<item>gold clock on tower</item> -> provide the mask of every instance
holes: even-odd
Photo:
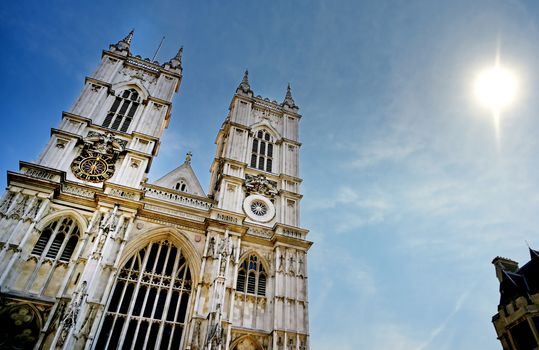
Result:
[[[115,168],[114,160],[110,156],[96,152],[84,151],[78,157],[74,159],[71,165],[71,170],[76,177],[82,180],[93,182],[102,182],[110,178],[114,174]]]

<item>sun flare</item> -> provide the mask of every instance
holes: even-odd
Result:
[[[475,82],[475,94],[481,104],[490,109],[495,113],[499,113],[513,102],[517,94],[517,80],[515,75],[509,70],[497,64],[493,67],[484,70],[480,72]]]

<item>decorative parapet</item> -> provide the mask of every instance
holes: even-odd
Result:
[[[229,215],[218,213],[217,214],[217,219],[223,221],[231,223],[236,224],[238,223],[238,219],[236,217]]]
[[[138,199],[138,196],[136,192],[133,192],[115,188],[112,188],[108,194],[109,194],[113,196],[131,200],[135,200]]]
[[[24,162],[20,162],[20,172],[25,175],[33,178],[50,181],[56,182],[60,182],[62,179],[62,172],[55,169],[50,168],[41,166],[34,164]]]
[[[303,229],[290,226],[281,225],[277,225],[276,231],[275,229],[276,234],[301,240],[306,240],[306,237],[308,233],[308,230]]]
[[[259,237],[267,239],[271,239],[272,235],[273,237],[273,232],[270,230],[257,229],[253,228],[249,228],[247,231],[247,234],[253,236]]]
[[[237,213],[221,209],[215,208],[213,208],[210,214],[210,218],[216,220],[226,223],[238,225],[241,225],[245,216]]]
[[[174,209],[158,206],[149,204],[145,204],[144,209],[166,215],[181,218],[202,222],[204,221],[204,217],[199,216],[190,214]]]
[[[200,210],[207,211],[213,206],[210,200],[205,200],[186,195],[179,194],[177,191],[171,190],[161,187],[149,185],[145,185],[143,188],[144,194],[146,198],[151,198],[165,201],[173,204],[180,205]]]
[[[139,61],[138,60],[128,59],[127,62],[128,63],[133,65],[137,67],[145,69],[158,74],[159,70],[152,66]]]
[[[62,186],[62,192],[65,193],[78,196],[85,198],[91,199],[93,200],[95,196],[95,192],[85,188],[78,186],[64,183]]]
[[[48,180],[53,180],[55,176],[55,174],[48,172],[44,170],[34,169],[26,169],[25,174],[31,177]]]

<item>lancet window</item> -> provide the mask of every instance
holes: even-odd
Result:
[[[71,218],[67,217],[63,217],[50,223],[43,230],[31,253],[31,254],[55,260],[59,259],[60,261],[67,262],[69,261],[74,251],[79,239],[79,229],[75,221]]]
[[[273,156],[273,147],[274,149],[273,137],[265,130],[259,130],[255,135],[253,139],[252,148],[250,167],[269,172],[273,171],[272,170]]]
[[[253,254],[243,261],[238,270],[236,289],[237,292],[265,296],[266,292],[266,282],[267,276],[263,266],[256,255]]]
[[[126,262],[120,271],[114,286],[97,343],[95,348],[104,349],[179,349],[184,331],[190,295],[192,291],[192,279],[186,259],[182,253],[181,249],[168,241],[164,240],[159,242],[153,242],[139,251]]]
[[[174,189],[178,191],[186,192],[187,190],[187,184],[182,180],[181,180],[175,184]]]
[[[138,93],[135,89],[129,89],[124,91],[116,97],[103,123],[103,126],[114,130],[118,130],[123,132],[127,131],[137,109],[140,103],[141,99]]]

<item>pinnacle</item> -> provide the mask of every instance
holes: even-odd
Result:
[[[176,69],[177,68],[182,69],[182,60],[183,50],[183,46],[181,46],[177,53],[168,63],[171,67],[172,68]]]
[[[240,90],[244,92],[245,93],[252,93],[248,78],[248,70],[245,70],[244,75],[241,82],[238,87],[236,91]]]
[[[134,30],[134,29],[129,32],[127,36],[122,39],[115,44],[110,46],[112,50],[122,52],[125,54],[130,55],[129,48],[130,50],[130,45],[133,38]]]
[[[183,53],[183,46],[181,46],[176,55],[177,56],[173,57],[181,62]]]
[[[124,39],[120,40],[126,43],[126,44],[130,45],[133,37],[134,31],[134,29],[132,29],[127,36]]]
[[[295,102],[292,96],[290,83],[288,83],[287,90],[285,97],[285,98],[282,104],[283,106],[286,105],[291,108],[297,108],[297,105],[296,107]]]

